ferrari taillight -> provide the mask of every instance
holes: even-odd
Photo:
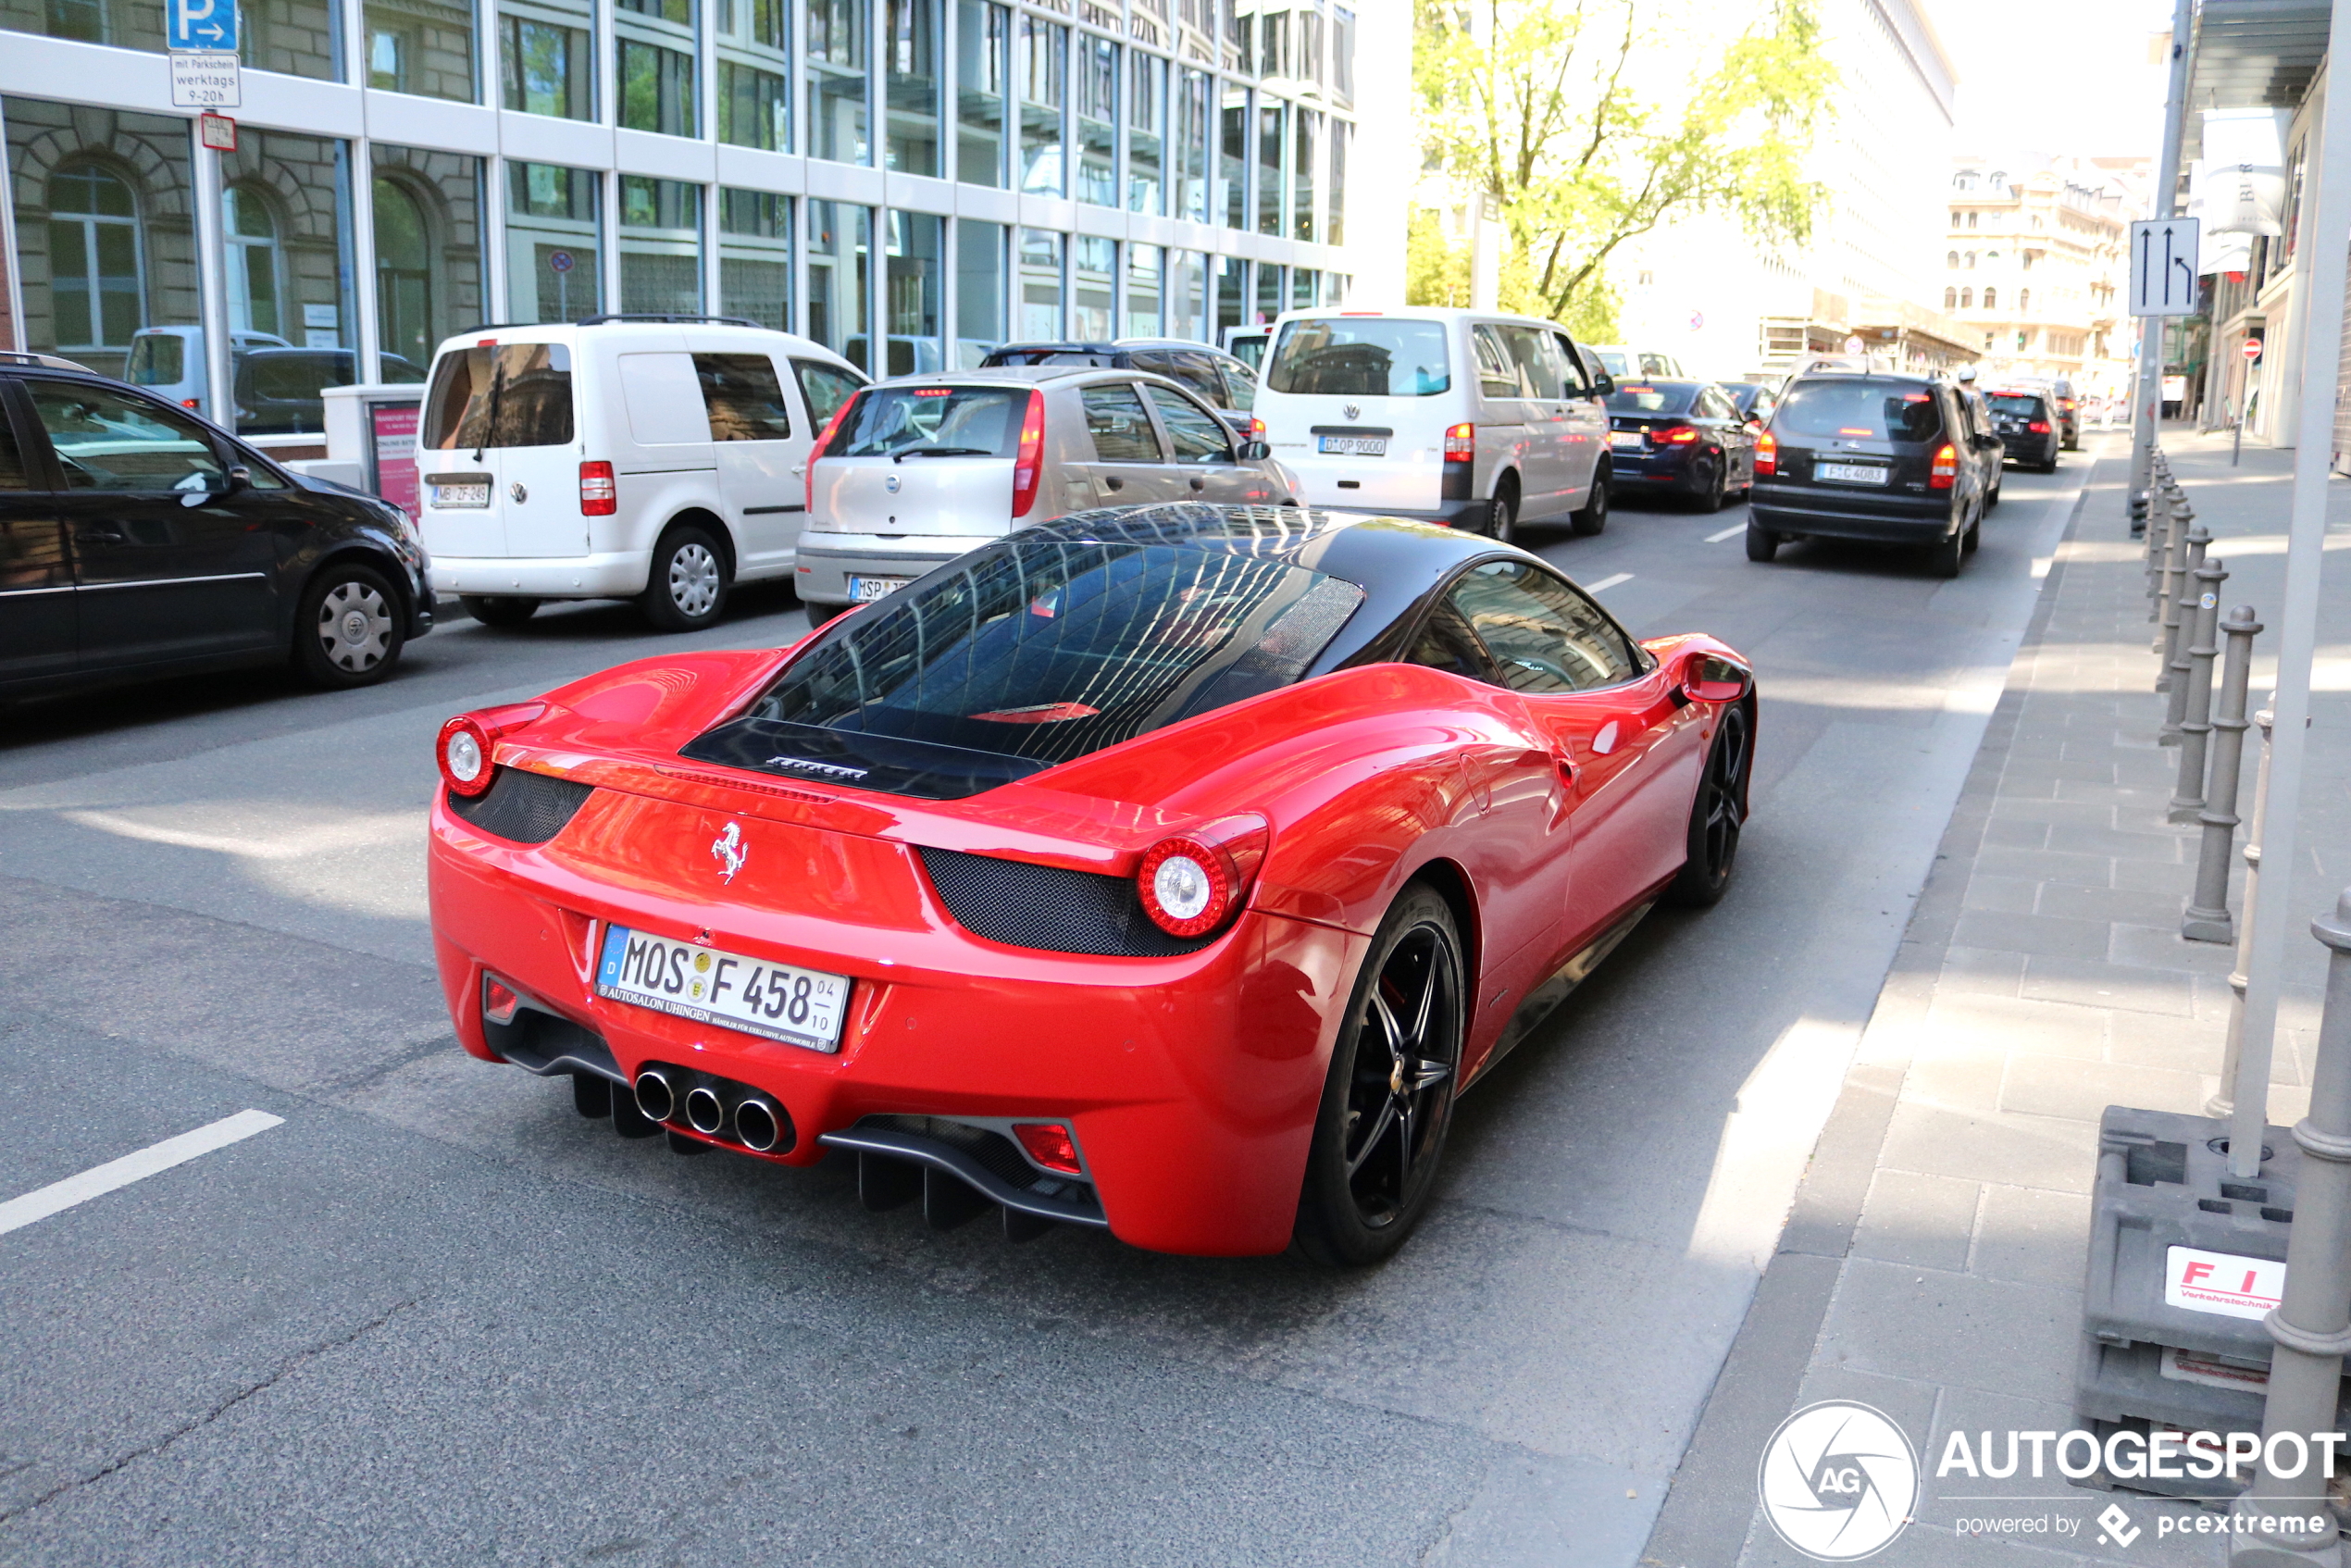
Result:
[[[1015,519],[1026,516],[1035,504],[1039,486],[1044,425],[1044,402],[1041,391],[1032,390],[1024,417],[1014,460],[1012,516]]]
[[[1934,454],[1930,475],[1930,489],[1946,490],[1953,487],[1958,472],[1958,456],[1955,445],[1947,442]]]
[[[1237,815],[1197,830],[1161,840],[1145,852],[1137,874],[1138,893],[1145,912],[1162,929],[1176,937],[1199,937],[1218,929],[1244,902],[1267,842],[1267,825],[1261,816]]]
[[[614,466],[607,461],[585,461],[578,466],[578,492],[580,510],[584,516],[614,516],[616,512],[616,487]]]
[[[1474,426],[1466,422],[1450,426],[1445,433],[1444,460],[1449,463],[1470,463],[1474,460]]]
[[[1767,430],[1759,435],[1754,454],[1754,473],[1760,476],[1775,476],[1777,443],[1773,434]]]
[[[1024,1151],[1032,1161],[1043,1168],[1079,1176],[1084,1172],[1072,1137],[1066,1126],[1057,1123],[1014,1123],[1011,1130]]]
[[[453,717],[442,726],[435,744],[437,765],[451,791],[472,798],[487,791],[493,780],[492,744],[500,736],[520,728],[542,716],[547,709],[543,702],[503,705]]]

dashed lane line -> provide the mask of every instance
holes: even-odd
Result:
[[[1631,580],[1635,575],[1628,572],[1620,572],[1586,585],[1586,591],[1597,593]]]
[[[1747,525],[1743,522],[1724,529],[1705,537],[1705,542],[1720,542],[1745,532]]]
[[[0,1204],[0,1234],[10,1232],[281,1124],[282,1118],[250,1108]]]

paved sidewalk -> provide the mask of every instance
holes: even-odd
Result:
[[[2098,1117],[2109,1102],[2198,1114],[2218,1084],[2233,950],[2179,939],[2179,918],[2193,879],[2197,830],[2166,821],[2178,753],[2155,743],[2167,699],[2156,694],[2140,546],[2124,533],[2122,458],[2103,458],[2085,489],[1913,917],[1782,1238],[1641,1561],[1665,1568],[1801,1563],[1756,1512],[1755,1467],[1768,1436],[1790,1412],[1820,1399],[1859,1399],[1892,1415],[1920,1450],[1926,1475],[1915,1523],[1876,1562],[1891,1564],[2224,1562],[2219,1539],[2163,1537],[2158,1521],[2194,1514],[2188,1506],[2079,1489],[2059,1479],[1934,1477],[1947,1433],[2069,1428]],[[2270,1103],[2273,1123],[2301,1115],[2325,955],[2302,918],[2329,907],[2351,872],[2351,597],[2338,550],[2351,550],[2351,485],[2334,483],[2314,720],[2299,862],[2264,888],[2291,899],[2295,919]],[[2233,469],[2225,440],[2172,430],[2163,443],[2230,577],[2220,604],[2253,604],[2269,629],[2256,644],[2255,703],[2270,679],[2281,600],[2292,454],[2249,449]],[[2119,1500],[2137,1531],[2127,1548],[2104,1539],[2096,1516]],[[1962,1534],[1966,1520],[2014,1520],[1998,1537]],[[2248,745],[2242,815],[2251,815],[2253,747]]]

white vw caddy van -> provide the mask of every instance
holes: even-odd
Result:
[[[1429,519],[1488,532],[1506,541],[1521,524],[1563,525],[1588,536],[1605,528],[1610,500],[1610,420],[1604,401],[1613,380],[1554,322],[1465,310],[1415,307],[1383,311],[1324,309],[1284,314],[1275,322],[1254,406],[1275,457],[1299,477],[1305,504]]]
[[[597,317],[573,323],[486,327],[442,342],[435,355],[419,425],[417,456],[423,532],[440,590],[455,591],[475,618],[494,626],[520,624],[546,600],[636,597],[656,627],[685,631],[716,621],[732,581],[791,578],[804,515],[806,465],[811,445],[834,411],[868,379],[842,357],[808,340],[728,318]]]

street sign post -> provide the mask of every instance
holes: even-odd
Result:
[[[238,56],[232,52],[211,50],[174,51],[169,55],[172,106],[209,111],[241,107],[241,68]]]
[[[2198,296],[2197,261],[2200,220],[2191,217],[2133,222],[2131,239],[2130,315],[2136,317],[2186,317],[2196,313]]]

